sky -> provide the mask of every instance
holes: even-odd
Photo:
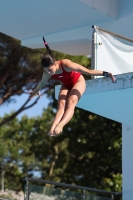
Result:
[[[37,104],[30,108],[20,113],[17,117],[19,119],[21,119],[22,116],[26,114],[29,118],[32,117],[36,117],[41,115],[43,110],[43,108],[47,108],[49,101],[49,100],[46,96],[45,94],[44,96],[42,96],[39,100]],[[15,98],[16,102],[14,103],[10,103],[7,105],[1,105],[0,108],[0,117],[2,117],[6,114],[8,114],[12,111],[15,111],[19,109],[24,103],[27,99],[28,98],[28,94],[24,94],[18,97],[16,96]],[[34,97],[33,100],[31,98],[31,102],[34,101],[36,97]]]

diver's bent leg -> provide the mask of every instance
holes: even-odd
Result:
[[[75,107],[85,90],[86,88],[86,84],[83,76],[81,74],[81,76],[71,90],[71,91],[67,99],[66,105],[66,109],[62,118],[58,125],[56,126],[55,131],[54,129],[55,134],[60,134],[58,133],[62,132],[63,128],[72,118],[74,114]]]

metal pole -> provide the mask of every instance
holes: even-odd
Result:
[[[86,200],[86,190],[83,190],[83,200]]]
[[[96,69],[96,44],[97,46],[96,41],[96,34],[97,34],[95,30],[96,26],[92,26],[93,30],[92,37],[92,51],[91,64],[91,69],[94,70]],[[94,76],[92,76],[92,79],[97,78]]]
[[[1,177],[1,184],[2,194],[4,191],[4,164],[2,162],[2,166],[1,170],[2,168]]]
[[[25,191],[26,196],[26,200],[29,200],[29,182],[26,178],[26,193]]]
[[[114,194],[111,195],[112,200],[114,200]]]
[[[92,38],[92,51],[91,64],[91,69],[94,70],[95,68],[95,29],[93,29]],[[92,28],[94,28],[93,25]]]

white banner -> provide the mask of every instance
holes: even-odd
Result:
[[[111,72],[115,75],[124,73],[133,72],[133,46],[131,46],[132,44],[126,44],[129,42],[125,41],[125,42],[122,40],[115,37],[105,32],[95,29],[96,33],[95,55],[95,69]]]

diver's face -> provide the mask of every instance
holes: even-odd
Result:
[[[54,75],[56,71],[56,67],[55,64],[48,67],[45,67],[44,69],[46,73],[50,75]]]

